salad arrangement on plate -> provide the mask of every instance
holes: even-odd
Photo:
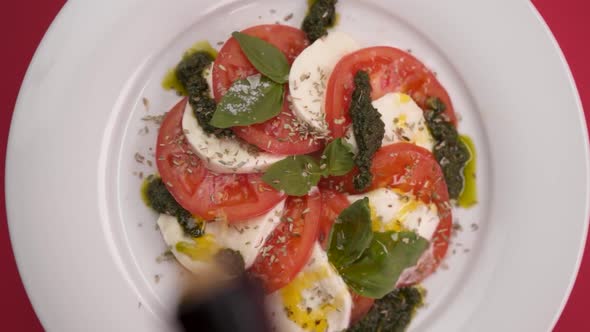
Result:
[[[156,145],[156,161],[159,174],[148,177],[142,190],[147,204],[161,215],[157,221],[163,237],[179,263],[198,276],[218,271],[229,278],[246,272],[262,281],[273,326],[279,331],[403,331],[422,302],[426,291],[417,285],[436,271],[448,248],[454,205],[467,207],[475,203],[474,170],[475,156],[471,140],[457,133],[457,118],[449,95],[432,71],[410,53],[391,46],[364,46],[345,33],[330,29],[337,21],[336,0],[314,0],[300,29],[278,24],[254,26],[232,34],[218,52],[205,43],[196,44],[165,79],[164,86],[175,89],[183,98],[163,117]]]

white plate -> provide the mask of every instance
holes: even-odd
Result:
[[[289,13],[296,13],[290,24],[300,24],[306,1],[205,1],[189,0],[167,1],[107,0],[68,2],[49,30],[32,62],[19,95],[8,144],[6,187],[10,232],[23,281],[39,317],[49,331],[162,331],[170,328],[169,319],[182,271],[173,263],[156,263],[155,259],[165,248],[155,226],[155,216],[140,202],[138,171],[148,175],[155,169],[136,163],[133,156],[137,151],[151,158],[149,148],[154,146],[156,128],[149,123],[149,134],[138,134],[146,124],[140,118],[165,112],[178,97],[159,88],[163,75],[194,42],[208,38],[214,45],[232,32],[254,24],[280,21]],[[447,270],[441,270],[427,282],[429,304],[411,325],[414,331],[550,331],[558,316],[574,281],[586,235],[588,215],[588,144],[581,106],[572,77],[557,44],[535,9],[526,1],[486,1],[367,0],[340,2],[340,27],[366,45],[387,44],[410,50],[437,72],[463,118],[459,130],[474,137],[479,153],[478,182],[481,202],[476,208],[456,214],[464,229],[454,240]],[[141,100],[145,97],[150,100],[148,111]],[[475,223],[480,230],[470,230]]]

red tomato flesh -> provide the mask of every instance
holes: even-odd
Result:
[[[231,223],[243,221],[264,214],[270,210],[283,199],[283,195],[263,182],[260,174],[225,174],[219,175],[206,169],[201,161],[193,152],[184,135],[181,122],[187,99],[183,99],[169,111],[162,123],[159,131],[156,152],[156,162],[161,177],[171,193],[179,204],[192,213],[207,220],[218,218],[224,218]]]
[[[286,203],[285,210],[281,218],[281,222],[269,236],[261,252],[256,259],[249,272],[261,279],[267,292],[271,293],[288,285],[302,269],[309,260],[318,235],[321,206],[321,196],[317,192],[304,197],[288,197]]]
[[[352,291],[351,292],[353,304],[351,314],[350,322],[350,326],[352,326],[361,320],[371,309],[374,303],[375,299],[365,297],[357,294]]]
[[[431,249],[425,253],[418,263],[412,275],[405,275],[403,285],[409,285],[419,282],[434,272],[448,251],[448,244],[452,226],[452,216],[447,187],[445,182],[443,173],[434,157],[428,150],[410,143],[397,143],[380,148],[373,158],[371,170],[373,180],[368,191],[386,187],[399,189],[405,192],[413,193],[419,199],[427,203],[433,202],[437,205],[440,221],[431,243]],[[353,178],[359,171],[355,169],[351,173],[341,177],[332,177],[321,182],[319,187],[332,199],[326,199],[328,206],[322,213],[322,232],[326,232],[324,228],[328,229],[328,235],[330,226],[323,226],[330,223],[329,218],[335,217],[331,210],[338,210],[330,207],[331,202],[337,202],[342,200],[335,198],[343,195],[336,192],[359,193],[354,190]],[[341,209],[346,207],[342,201]]]
[[[250,143],[264,150],[276,154],[293,155],[308,154],[319,150],[324,146],[323,142],[312,138],[307,128],[301,126],[297,118],[289,108],[288,102],[285,102],[281,113],[277,116],[261,124],[256,124],[245,127],[237,127],[233,129],[235,135]],[[296,135],[291,134],[295,131]]]
[[[451,122],[457,124],[452,104],[449,95],[437,79],[434,73],[428,69],[423,63],[410,54],[396,48],[380,46],[361,49],[342,58],[335,67],[327,85],[326,94],[326,120],[334,138],[342,137],[350,124],[350,119],[348,114],[352,93],[354,89],[354,76],[359,70],[367,71],[370,77],[372,92],[372,99],[375,100],[390,92],[402,92],[410,95],[423,110],[428,97],[439,97],[446,106],[445,114]]]
[[[256,146],[263,150],[276,154],[292,155],[305,154],[317,151],[323,147],[323,143],[312,138],[309,133],[291,129],[295,127],[297,120],[289,108],[289,100],[285,98],[283,109],[278,116],[263,123],[244,127],[234,127],[235,134],[247,142]],[[213,90],[215,99],[219,102],[235,80],[246,78],[259,72],[249,61],[241,49],[236,39],[232,37],[224,44],[214,63],[213,70]],[[296,28],[282,25],[259,25],[247,29],[241,32],[262,39],[277,47],[286,57],[291,64],[295,59],[309,44],[304,32]]]

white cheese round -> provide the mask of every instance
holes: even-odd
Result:
[[[200,274],[210,268],[210,263],[213,256],[219,250],[225,248],[232,249],[240,252],[244,260],[246,268],[251,267],[268,237],[280,222],[285,202],[284,199],[266,214],[240,223],[229,224],[223,221],[207,223],[204,237],[192,238],[185,234],[176,217],[162,214],[158,220],[158,225],[164,240],[180,264],[195,274]],[[179,251],[177,247],[180,242],[200,249],[200,257],[197,259]]]
[[[380,188],[364,194],[348,196],[348,200],[352,203],[365,197],[369,197],[369,202],[372,214],[372,226],[373,230],[378,232],[408,230],[413,231],[422,237],[430,241],[432,238],[439,222],[438,210],[435,204],[427,204],[408,195],[392,189]]]
[[[341,32],[333,31],[326,36],[317,40],[303,51],[295,60],[291,68],[289,79],[290,96],[292,100],[292,110],[299,119],[308,124],[319,134],[328,134],[328,128],[325,118],[324,106],[325,102],[325,92],[328,80],[335,66],[343,56],[359,49],[360,47],[352,38]]]
[[[270,312],[271,322],[275,331],[318,331],[335,332],[345,330],[349,325],[352,306],[352,298],[347,286],[343,280],[328,261],[327,255],[318,243],[316,243],[309,261],[304,268],[289,285],[269,295],[266,301],[267,307]]]
[[[385,126],[385,132],[382,144],[384,146],[400,142],[407,142],[415,144],[432,152],[434,141],[426,125],[422,109],[416,104],[410,96],[403,93],[389,93],[372,102],[373,107],[377,109]],[[351,126],[348,131],[345,139],[356,149],[356,143]]]
[[[192,147],[194,152],[203,162],[206,167],[212,171],[218,173],[232,173],[243,174],[263,172],[274,163],[284,159],[286,156],[272,154],[254,149],[247,144],[237,139],[224,137],[220,138],[206,133],[199,124],[189,103],[187,103],[182,120],[182,126],[188,142]]]

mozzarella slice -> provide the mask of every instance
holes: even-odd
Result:
[[[187,103],[182,120],[182,126],[187,140],[192,147],[194,151],[203,162],[207,168],[214,172],[221,173],[256,173],[263,172],[274,163],[283,159],[287,156],[276,155],[254,149],[249,145],[234,138],[229,138],[225,137],[219,138],[214,135],[210,135],[203,130],[198,121],[189,103]]]
[[[385,125],[385,134],[382,142],[382,146],[386,146],[394,143],[403,142],[410,142],[426,149],[432,151],[434,145],[434,141],[426,125],[422,109],[417,105],[409,95],[402,93],[389,93],[371,103],[378,110]],[[346,140],[356,149],[356,143],[351,126],[346,135]]]
[[[206,234],[212,234],[220,245],[225,248],[229,248],[240,252],[245,262],[247,268],[252,265],[261,250],[267,238],[280,222],[285,203],[284,199],[265,215],[240,223],[229,224],[225,221],[220,221],[208,223],[206,229]]]
[[[365,197],[368,197],[372,215],[372,226],[373,230],[379,232],[408,230],[413,231],[422,237],[430,241],[432,238],[439,222],[438,210],[435,204],[427,204],[410,196],[392,189],[382,188],[360,195],[352,195],[347,198],[352,203]]]
[[[270,312],[271,322],[275,331],[342,331],[348,327],[352,308],[352,300],[351,295],[345,283],[328,261],[327,255],[318,243],[316,243],[309,261],[304,268],[289,285],[267,296],[267,307]]]
[[[244,259],[246,268],[250,267],[254,262],[258,254],[261,250],[267,238],[279,223],[285,201],[283,200],[265,215],[235,224],[230,224],[222,221],[207,223],[204,236],[197,238],[191,238],[185,234],[176,217],[162,214],[158,220],[158,225],[164,239],[174,255],[181,264],[190,271],[196,274],[201,274],[210,268],[213,257],[220,249],[227,248],[239,251]],[[187,254],[187,250],[182,249],[187,247],[192,254],[193,250],[195,255]]]
[[[334,31],[316,41],[302,52],[295,60],[291,68],[289,79],[290,96],[292,100],[292,109],[298,118],[309,125],[319,134],[328,134],[328,129],[324,114],[325,92],[328,80],[333,69],[340,59],[347,54],[361,48],[354,40],[344,33]]]
[[[218,248],[210,237],[194,239],[185,234],[176,217],[165,214],[161,214],[157,222],[160,231],[165,242],[179,263],[188,270],[195,274],[203,274],[211,268],[210,260],[215,252],[217,252]],[[200,260],[193,259],[177,250],[177,244],[179,243],[193,244],[197,247],[200,248],[204,259]]]

